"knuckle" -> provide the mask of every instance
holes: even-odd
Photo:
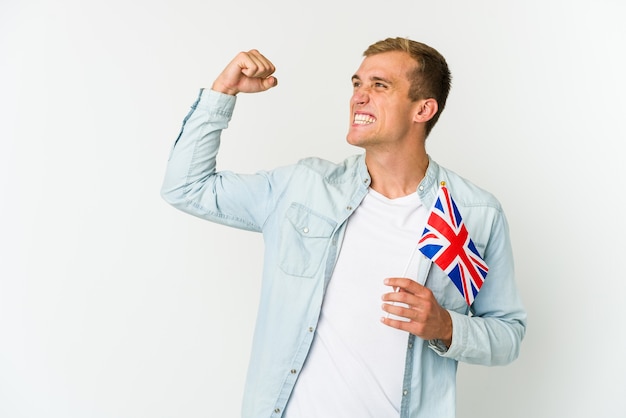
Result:
[[[397,293],[397,299],[399,302],[406,303],[410,296],[410,294],[405,292],[399,292],[401,293]]]

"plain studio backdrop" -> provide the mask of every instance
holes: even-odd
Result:
[[[286,0],[221,2],[193,0],[1,1],[0,17],[0,418],[94,418],[237,417],[239,412],[258,299],[263,246],[261,236],[205,222],[171,208],[158,196],[168,154],[189,107],[238,51],[258,48],[276,64],[279,87],[263,94],[240,95],[230,130],[226,131],[217,168],[246,172],[268,169],[314,155],[335,161],[362,151],[345,144],[352,76],[367,45],[389,36],[405,36],[433,45],[447,58],[453,74],[453,87],[446,110],[426,144],[434,159],[494,193],[501,200],[510,222],[519,287],[529,313],[529,327],[519,360],[507,367],[460,366],[458,377],[458,418],[626,417],[626,334],[622,317],[626,303],[624,268],[626,230],[623,211],[626,174],[623,158],[625,100],[624,13],[621,1],[431,1],[290,2]]]

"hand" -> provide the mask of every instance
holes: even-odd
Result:
[[[449,347],[452,341],[452,320],[448,311],[439,305],[431,290],[408,278],[387,278],[384,283],[399,291],[384,294],[382,298],[385,302],[382,307],[383,311],[401,318],[406,318],[408,321],[386,317],[380,318],[382,322],[388,326],[409,332],[425,340],[441,339]],[[407,306],[395,305],[391,303],[403,304]]]
[[[213,83],[212,89],[219,92],[232,95],[236,95],[240,92],[253,93],[264,91],[277,85],[277,78],[271,75],[276,71],[274,65],[257,50],[254,49],[247,52],[240,52],[227,66]]]

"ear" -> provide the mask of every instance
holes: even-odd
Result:
[[[420,123],[424,123],[433,118],[438,110],[438,105],[437,101],[433,98],[426,99],[420,100],[417,103],[417,107],[416,112],[414,115],[414,121]]]

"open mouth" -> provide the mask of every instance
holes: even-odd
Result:
[[[374,123],[377,119],[371,115],[358,113],[354,115],[353,124],[358,125],[366,125]]]

